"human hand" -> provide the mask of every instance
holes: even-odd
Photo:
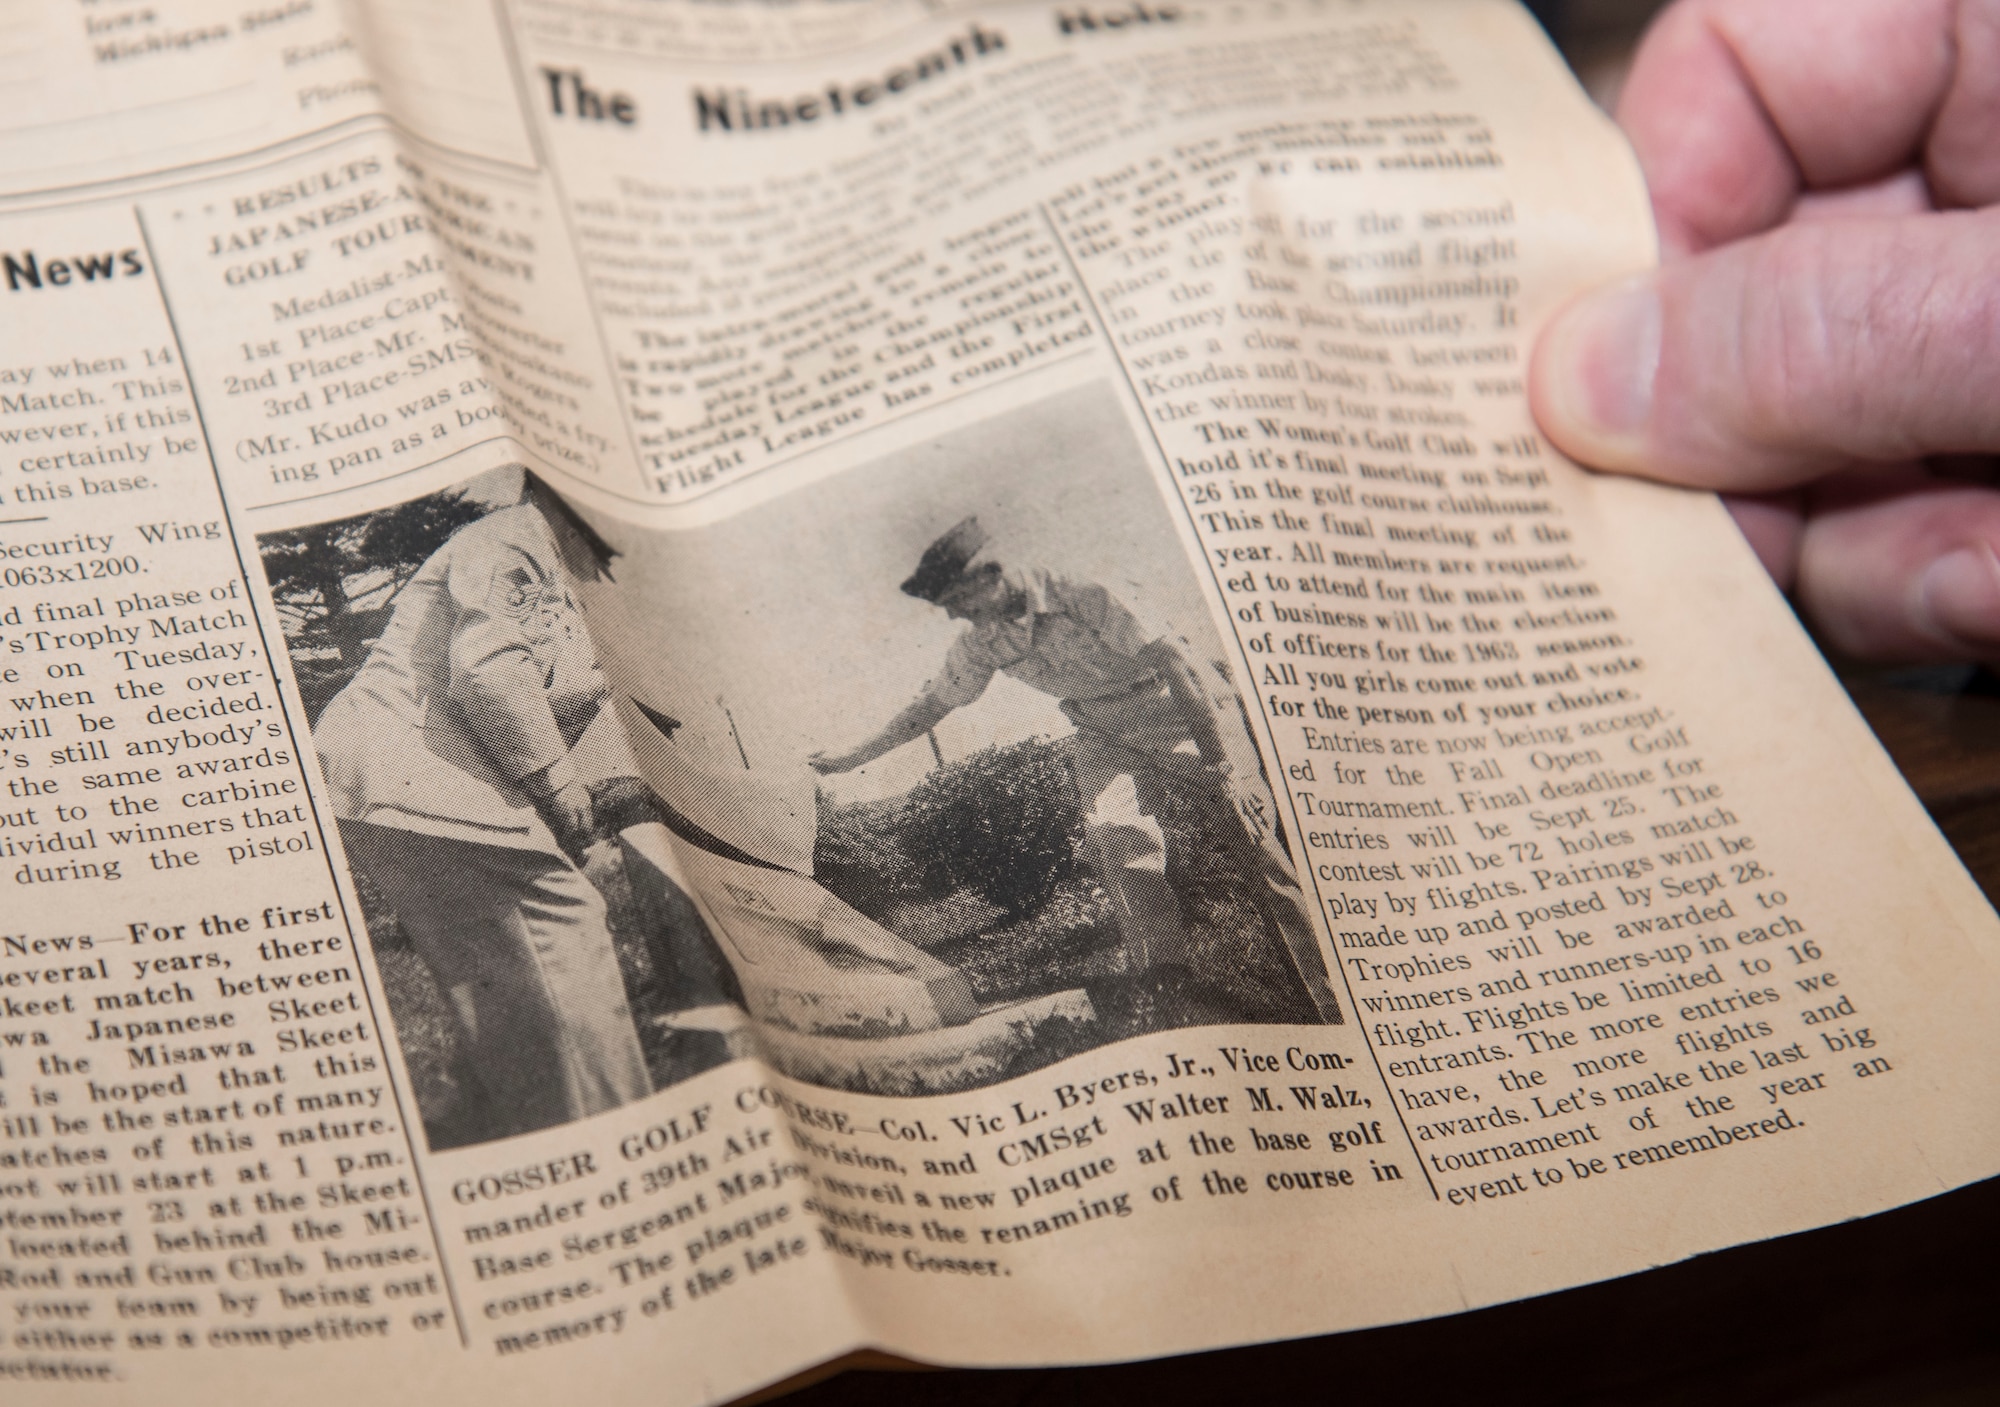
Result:
[[[1836,647],[1883,659],[2000,658],[2000,412],[2000,79],[2000,0],[1678,0],[1643,42],[1618,107],[1650,187],[1666,260],[1659,271],[1587,296],[1557,315],[1534,350],[1529,395],[1540,426],[1564,453],[1599,468],[1722,491],[1760,559]]]
[[[807,760],[807,765],[818,774],[825,775],[844,773],[852,770],[857,765],[850,754],[819,751],[810,755]]]
[[[573,778],[541,799],[538,807],[561,848],[573,854],[581,852],[595,836],[595,809],[587,784]]]

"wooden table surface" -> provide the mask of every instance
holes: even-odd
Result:
[[[1969,1407],[2000,1405],[2000,1179],[1865,1220],[1722,1252],[1620,1280],[1475,1312],[1412,1324],[1114,1367],[980,1372],[848,1371],[785,1398],[797,1407],[983,1407],[1262,1402],[1449,1404],[1471,1407],[1638,1407],[1699,1402],[1705,1407]],[[2000,683],[1965,670],[1850,673],[1846,681],[1859,707],[1989,897],[2000,896]],[[1988,1109],[2000,1090],[1967,1089],[1965,1097]]]

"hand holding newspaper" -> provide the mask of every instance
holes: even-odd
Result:
[[[865,1347],[941,1364],[1024,1365],[1140,1357],[1447,1314],[1900,1205],[1996,1172],[1995,922],[1712,499],[1579,472],[1536,435],[1521,389],[1531,333],[1574,290],[1648,265],[1654,245],[1636,168],[1524,13],[1492,0],[750,7],[181,2],[169,7],[40,9],[12,25],[0,154],[0,986],[0,1371],[20,1401],[196,1402],[231,1387],[302,1404],[343,1397],[716,1402]]]

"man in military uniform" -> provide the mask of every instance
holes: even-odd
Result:
[[[966,518],[931,545],[900,589],[969,624],[948,651],[941,674],[874,736],[845,752],[815,754],[810,763],[821,773],[846,773],[922,736],[951,712],[974,702],[1001,671],[1056,699],[1076,729],[1072,755],[1089,844],[1113,904],[1129,972],[1171,998],[1195,987],[1177,897],[1168,879],[1165,837],[1151,795],[1162,777],[1175,777],[1195,793],[1266,919],[1281,935],[1297,975],[1323,1021],[1340,1020],[1310,919],[1287,858],[1248,833],[1223,781],[1225,756],[1216,710],[1173,642],[1150,636],[1127,609],[1101,585],[1079,582],[1040,569],[1012,570],[980,557],[987,541],[975,518]]]
[[[458,530],[400,590],[387,627],[357,674],[323,711],[314,735],[348,855],[383,894],[459,1017],[461,1065],[481,1087],[496,1137],[559,1124],[638,1099],[651,1091],[601,896],[584,871],[597,851],[592,795],[571,754],[608,695],[565,563],[565,550],[579,570],[598,573],[604,565],[546,488],[515,470],[520,500]]]

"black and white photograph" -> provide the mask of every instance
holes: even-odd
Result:
[[[819,480],[694,532],[648,532],[583,514],[518,466],[373,514],[263,537],[260,546],[431,1147],[461,1146],[588,1117],[752,1051],[799,1079],[878,1094],[941,1093],[987,1085],[1123,1038],[1193,1025],[1338,1023],[1342,1018],[1241,692],[1161,493],[1107,388],[1093,384]]]
[[[381,512],[262,537],[259,545],[430,1146],[440,1150],[541,1129],[619,1106],[730,1057],[724,1040],[668,1029],[653,1021],[670,997],[707,999],[719,974],[674,968],[669,934],[706,945],[706,932],[683,894],[634,893],[616,836],[647,809],[583,616],[581,586],[611,580],[613,551],[544,484],[517,466]]]
[[[683,844],[684,863],[719,931],[768,922],[773,878],[805,874],[871,945],[844,958],[840,984],[908,962],[910,1001],[870,1023],[833,1028],[826,994],[758,995],[764,975],[737,961],[766,1054],[797,1075],[847,1087],[918,1093],[986,1084],[1131,1035],[1202,1024],[1339,1022],[1341,1014],[1236,675],[1160,486],[1107,385],[1093,382],[819,479],[693,532],[654,536],[600,523],[620,549],[616,588],[592,596],[592,623],[620,695],[679,721],[673,742],[635,722],[639,767],[676,811],[728,810],[727,797],[783,796],[805,830],[773,850],[768,819],[755,840],[736,837],[741,818],[697,818],[776,867],[761,873]],[[732,886],[761,897],[733,907]]]

